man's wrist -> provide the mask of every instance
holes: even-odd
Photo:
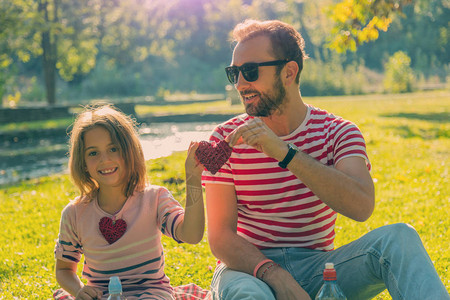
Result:
[[[269,259],[265,259],[263,260],[256,265],[253,271],[253,276],[259,278],[258,275],[258,274],[260,270],[265,264],[270,263],[272,262],[273,264],[273,261]]]
[[[288,151],[284,158],[278,163],[279,167],[286,169],[288,165],[296,154],[299,152],[299,148],[293,143],[288,143],[287,146]]]
[[[264,279],[267,274],[272,271],[277,267],[279,267],[280,266],[276,263],[272,261],[271,262],[264,264],[259,270],[257,276],[257,278],[263,281],[265,281]]]
[[[284,275],[281,273],[288,272],[280,266],[281,265],[275,263],[275,265],[274,266],[269,268],[264,274],[263,278],[258,278],[273,288],[277,288],[276,287],[284,284],[284,283],[281,278],[284,278]],[[264,272],[264,268],[261,268],[261,274],[263,270]]]

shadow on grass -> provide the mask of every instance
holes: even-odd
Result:
[[[393,128],[401,137],[406,138],[420,138],[424,140],[429,140],[441,138],[450,138],[450,131],[446,129],[445,123],[450,123],[450,112],[436,112],[434,113],[404,113],[384,114],[380,116],[387,118],[402,118],[419,120],[432,122],[437,124],[431,128],[423,128],[415,126],[400,125],[398,126],[386,128],[386,129]]]
[[[441,138],[450,138],[450,131],[449,131],[442,127],[428,128],[429,129],[422,128],[418,128],[414,126],[398,126],[394,127],[390,127],[385,129],[394,129],[397,133],[399,135],[403,138],[419,138],[425,140],[431,140]]]
[[[435,113],[405,113],[385,114],[381,115],[382,117],[393,118],[402,118],[413,119],[442,123],[449,122],[450,120],[450,113],[448,112],[437,112]]]

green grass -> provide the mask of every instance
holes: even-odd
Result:
[[[37,121],[20,122],[14,123],[0,124],[0,132],[7,132],[20,131],[38,129],[49,129],[62,128],[66,129],[73,121],[73,118],[65,118],[61,119]]]
[[[139,115],[149,115],[147,114],[156,115],[179,114],[188,114],[192,113],[205,114],[211,113],[212,114],[218,113],[235,114],[241,114],[244,110],[241,105],[235,105],[231,106],[228,101],[224,100],[218,100],[218,101],[190,104],[168,105],[154,106],[136,105],[136,113]]]
[[[446,288],[450,292],[450,220],[447,215],[450,210],[449,188],[450,138],[450,92],[431,92],[411,94],[316,98],[306,98],[305,101],[353,121],[360,127],[366,139],[376,190],[376,208],[371,218],[362,224],[340,216],[336,225],[336,247],[345,244],[380,226],[400,222],[409,223],[416,228]],[[66,175],[57,175],[6,187],[0,190],[0,222],[2,226],[0,233],[0,299],[45,299],[51,297],[51,292],[58,287],[53,274],[54,263],[53,254],[54,242],[57,237],[61,209],[78,194]],[[216,260],[210,252],[206,238],[198,245],[179,245],[167,238],[163,238],[167,265],[166,270],[174,286],[193,282],[205,288],[209,286]],[[152,183],[167,186],[178,199],[182,200],[184,192],[183,172],[185,152],[148,162],[149,176]],[[392,299],[385,291],[376,299]]]

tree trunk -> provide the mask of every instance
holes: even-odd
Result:
[[[47,0],[41,0],[38,7],[40,13],[44,14],[45,27],[42,33],[43,64],[43,68],[46,92],[47,101],[48,105],[55,105],[56,101],[56,37],[53,33],[53,25],[56,21],[57,12],[56,1],[55,1],[53,9],[54,9],[54,17],[52,21],[49,20],[48,4]]]

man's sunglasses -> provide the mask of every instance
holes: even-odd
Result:
[[[284,60],[278,60],[259,63],[246,63],[239,67],[235,66],[229,66],[225,68],[226,73],[228,79],[230,83],[235,84],[238,82],[239,72],[241,72],[245,80],[249,82],[253,82],[257,80],[259,75],[258,67],[263,66],[276,66],[285,64],[290,61],[286,59]]]

